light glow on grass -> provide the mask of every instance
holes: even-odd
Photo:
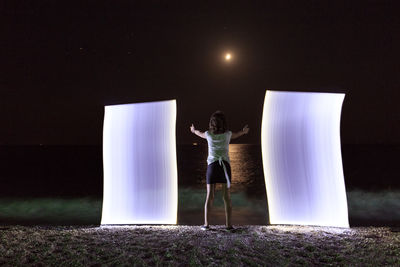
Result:
[[[175,133],[176,115],[176,100],[107,106],[106,105],[104,119],[103,148],[104,180],[103,206],[101,224],[177,224],[177,206],[178,205],[176,147]]]
[[[345,233],[350,234],[355,232],[351,229],[340,227],[318,226],[295,225],[270,225],[272,226],[267,226],[266,229],[273,230],[277,230],[283,232],[299,233],[301,234],[308,233],[308,234],[317,232],[321,232],[335,234],[341,234]]]
[[[284,92],[266,90],[262,124],[262,154],[270,220],[270,224],[289,224],[349,227],[347,204],[342,164],[340,140],[340,123],[341,109],[345,94],[328,93]]]

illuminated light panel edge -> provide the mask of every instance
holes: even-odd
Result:
[[[267,195],[270,224],[288,224],[349,227],[347,203],[342,163],[340,137],[340,119],[342,106],[345,94],[335,93],[292,92],[272,91],[266,90],[262,123],[262,151],[263,165]]]
[[[165,101],[105,106],[103,137],[103,156],[104,178],[103,200],[101,225],[123,224],[177,224],[178,195],[177,182],[176,137],[176,100]]]

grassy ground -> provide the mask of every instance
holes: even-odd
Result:
[[[93,225],[100,224],[102,199],[96,198],[29,198],[25,199],[17,198],[0,198],[0,225],[14,225],[18,224],[25,225]],[[351,226],[400,226],[400,191],[365,192],[367,191],[354,190],[347,193],[349,214]],[[232,193],[233,215],[233,224],[258,225],[268,224],[268,215],[266,199],[250,198],[240,191]],[[205,194],[205,190],[183,188],[179,188],[179,202],[178,223],[186,225],[198,225],[202,223],[202,217]],[[217,192],[216,199],[214,204],[215,208],[212,215],[215,219],[213,223],[218,224],[224,223],[224,213],[221,193]]]
[[[148,266],[203,266],[263,266],[339,265],[344,266],[400,266],[400,235],[398,226],[400,221],[400,192],[396,191],[373,192],[355,191],[347,193],[350,219],[370,223],[376,221],[386,226],[393,225],[397,227],[354,227],[347,229],[320,227],[278,226],[259,226],[250,224],[257,224],[267,225],[266,199],[251,199],[239,192],[233,193],[232,198],[234,209],[233,219],[236,229],[232,232],[226,232],[222,226],[214,226],[212,230],[205,232],[200,230],[198,226],[190,226],[186,224],[200,225],[202,221],[202,207],[204,199],[204,190],[180,189],[179,196],[179,226],[144,226],[100,228],[101,208],[101,199],[93,198],[60,198],[0,199],[0,230],[0,266],[52,266],[91,266],[127,265]],[[212,224],[223,224],[224,216],[221,197],[217,195]]]
[[[2,226],[0,230],[0,266],[11,266],[111,266],[222,266],[295,266],[312,265],[367,266],[400,266],[400,233],[387,228],[353,228],[349,229],[318,227],[280,226],[240,226],[232,232],[227,232],[220,226],[208,231],[201,231],[198,226],[138,226],[103,228],[98,227],[24,226]]]

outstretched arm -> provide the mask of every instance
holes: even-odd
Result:
[[[206,137],[205,133],[195,129],[194,125],[192,124],[190,128],[191,132],[202,138],[206,139]]]
[[[231,139],[234,139],[239,137],[248,133],[249,131],[248,125],[245,125],[242,130],[234,133],[232,133]]]

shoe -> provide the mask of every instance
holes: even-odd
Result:
[[[205,230],[205,231],[210,229],[211,228],[207,225],[206,227],[206,225],[202,225],[201,228],[201,230]]]

